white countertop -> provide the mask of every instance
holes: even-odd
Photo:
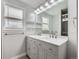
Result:
[[[53,38],[48,37],[50,36],[45,36],[33,35],[27,35],[25,36],[29,37],[39,40],[53,44],[59,46],[67,42],[68,40],[68,38],[67,37],[63,37]]]

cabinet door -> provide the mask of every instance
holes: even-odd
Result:
[[[38,52],[39,50],[38,54],[38,56],[39,54],[38,59],[45,59],[45,50],[43,45],[45,45],[41,43],[43,42],[40,42],[38,48],[39,49]]]
[[[27,50],[26,48],[28,56],[30,57],[31,52],[30,54],[31,47],[31,43],[30,38],[26,38],[27,40],[26,41],[27,45],[26,43]]]
[[[37,46],[35,45],[31,45],[31,59],[37,59],[37,54],[38,56],[37,51]]]
[[[37,54],[38,56],[37,51],[37,47],[35,39],[31,39],[31,40],[30,44],[31,42],[30,50],[30,58],[33,59],[37,59]]]
[[[46,59],[57,59],[58,57],[58,47],[47,43],[46,46]]]
[[[56,56],[51,54],[52,53],[47,52],[47,54],[46,59],[57,59],[57,57]]]

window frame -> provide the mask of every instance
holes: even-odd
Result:
[[[3,27],[4,29],[12,29],[13,30],[13,29],[24,29],[24,26],[23,25],[25,25],[23,24],[23,19],[24,19],[24,9],[21,8],[18,8],[19,7],[11,6],[11,5],[8,5],[6,4],[4,5],[4,21],[6,21],[6,19],[7,19],[7,21],[12,20],[14,19],[16,21],[16,19],[19,19],[19,18],[15,18],[14,16],[13,19],[8,19],[6,18],[6,16],[5,16],[5,6],[7,6],[9,9],[10,7],[13,8],[16,11],[16,10],[19,10],[22,11],[22,19],[18,20],[17,22],[14,23],[18,23],[18,21],[21,21],[22,22],[22,27],[15,27],[16,28],[8,27],[9,28],[5,27],[6,24],[4,23],[4,26]],[[9,12],[6,12],[9,13]],[[17,26],[19,25],[20,23]],[[8,10],[7,10],[8,11]],[[8,15],[7,15],[8,16]]]
[[[43,32],[45,30],[49,30],[49,23],[49,19],[46,17],[42,17],[42,28]],[[44,25],[46,25],[48,28],[48,29],[45,29],[43,26]],[[47,19],[47,23],[43,22],[44,20],[43,19]]]

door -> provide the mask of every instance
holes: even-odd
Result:
[[[31,45],[31,59],[37,59],[37,54],[38,56],[37,51],[37,46],[35,45]]]

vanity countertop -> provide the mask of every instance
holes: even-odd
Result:
[[[60,46],[68,41],[68,39],[69,38],[65,37],[60,38],[62,37],[55,38],[51,38],[47,36],[43,36],[35,35],[26,35],[26,37],[29,37],[39,40],[52,44],[57,45],[55,46]]]

